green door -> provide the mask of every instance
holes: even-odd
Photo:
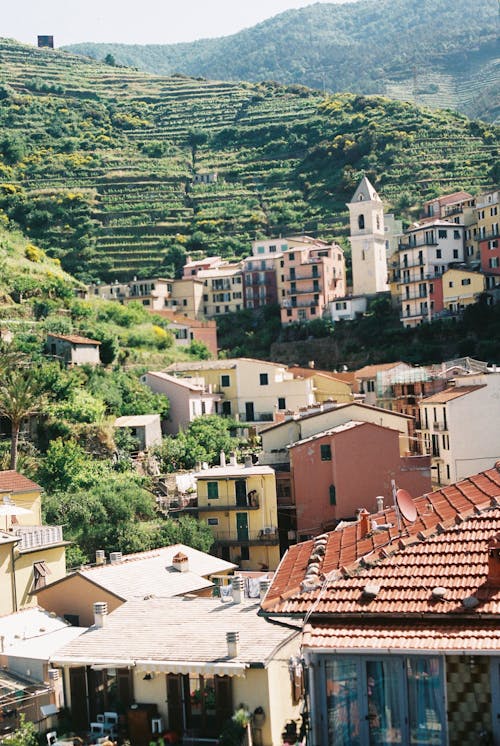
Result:
[[[249,537],[248,532],[248,513],[237,513],[236,516],[237,533],[238,541],[248,541]]]

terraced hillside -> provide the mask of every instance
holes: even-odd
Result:
[[[456,188],[479,190],[492,186],[498,178],[498,129],[453,114],[416,108],[407,103],[345,94],[329,97],[302,87],[209,81],[176,76],[164,78],[125,68],[111,67],[64,53],[37,49],[3,39],[0,44],[0,210],[80,278],[116,279],[169,271],[172,254],[185,251],[236,256],[248,253],[251,240],[257,236],[304,231],[328,238],[340,238],[346,233],[346,202],[364,171],[368,174],[390,206],[406,210],[429,195]],[[218,172],[216,184],[194,184],[194,174]]]

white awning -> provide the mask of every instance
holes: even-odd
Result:
[[[147,673],[197,674],[240,677],[244,677],[249,664],[232,662],[206,662],[174,661],[168,662],[164,661],[138,660],[134,662],[137,670]]]
[[[49,660],[52,666],[61,667],[82,667],[89,666],[95,670],[109,668],[130,668],[135,666],[135,661],[126,659],[118,660],[93,659],[83,658],[59,657],[55,656]]]

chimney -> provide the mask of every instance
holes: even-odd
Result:
[[[263,600],[271,584],[271,580],[267,578],[259,580],[259,594],[260,600]]]
[[[221,451],[220,454],[220,465],[221,467],[225,467],[226,465],[226,456],[224,451]]]
[[[488,572],[487,583],[488,585],[496,588],[500,588],[500,534],[498,534],[491,538],[488,544]]]
[[[384,509],[384,497],[382,496],[378,496],[374,499],[376,499],[377,512],[379,513],[383,511]]]
[[[244,462],[245,469],[246,468],[251,468],[253,465],[253,461],[251,455],[245,455]]]
[[[308,360],[308,368],[310,369],[314,369],[315,367],[315,362],[314,360],[310,360],[309,362]]]
[[[122,552],[111,552],[109,556],[110,558],[110,563],[113,564],[117,564],[121,562],[123,558]]]
[[[239,634],[238,630],[233,632],[227,632],[226,635],[228,653],[228,657],[233,658],[237,657],[239,650]]]
[[[233,451],[231,451],[230,454],[230,460],[229,462],[231,467],[235,467],[237,466],[236,453]]]
[[[94,602],[93,606],[94,618],[94,626],[99,629],[106,627],[106,620],[108,612],[107,606],[107,602]]]
[[[363,508],[358,511],[358,520],[360,524],[360,531],[362,537],[366,536],[370,530],[369,517],[370,513],[365,509]]]
[[[95,564],[97,565],[101,565],[105,564],[106,560],[105,550],[96,550],[95,557]]]
[[[188,557],[184,554],[179,552],[172,558],[172,565],[174,569],[180,572],[189,572],[189,561]]]
[[[241,603],[243,595],[244,589],[244,583],[243,579],[240,575],[236,575],[232,577],[232,595],[234,603]]]

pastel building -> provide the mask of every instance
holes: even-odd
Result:
[[[375,498],[382,495],[388,503],[392,498],[392,480],[415,496],[431,490],[430,458],[426,456],[399,456],[399,432],[373,423],[352,420],[343,424],[289,445],[292,489],[295,505],[296,527],[298,540],[309,538],[335,526],[342,519],[353,519],[360,508],[374,509],[376,505]]]
[[[168,397],[170,402],[169,419],[164,425],[167,433],[177,434],[181,428],[184,429],[196,418],[204,415],[217,414],[217,407],[222,398],[220,394],[213,393],[209,385],[207,386],[203,377],[183,377],[170,375],[161,371],[149,371],[141,377],[141,381],[154,392],[164,394]]]
[[[163,372],[186,379],[192,378],[203,379],[206,389],[221,396],[221,401],[217,403],[217,413],[230,416],[243,421],[253,423],[273,421],[277,410],[296,409],[313,404],[315,400],[313,381],[308,378],[295,377],[293,371],[285,366],[264,361],[246,358],[200,361],[172,364]]]
[[[249,456],[244,465],[237,463],[235,457],[231,457],[230,463],[226,465],[224,458],[220,466],[201,470],[195,473],[197,484],[197,504],[192,510],[199,519],[207,523],[214,535],[214,544],[216,553],[227,561],[236,563],[244,570],[275,570],[280,560],[275,472],[269,466],[253,465]]]
[[[2,514],[0,532],[0,616],[11,613],[36,604],[36,593],[48,583],[65,575],[65,550],[69,542],[63,540],[62,526],[42,525],[41,508],[41,496],[42,488],[34,482],[13,470],[0,471],[0,486]]]
[[[480,470],[491,467],[500,457],[500,430],[498,426],[500,419],[500,373],[480,373],[456,377],[452,386],[421,400],[419,404],[420,408],[421,444],[422,452],[430,454],[432,459],[433,481],[439,485],[447,485],[469,476]]]
[[[488,289],[500,284],[500,244],[499,221],[499,191],[493,191],[477,197],[476,202],[477,224],[477,237],[479,249],[481,270],[486,276],[486,282]]]
[[[99,349],[102,342],[75,334],[67,335],[51,333],[47,335],[46,348],[48,353],[52,356],[61,360],[64,364],[69,366],[80,365],[100,365],[100,358]]]

